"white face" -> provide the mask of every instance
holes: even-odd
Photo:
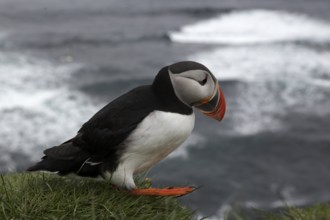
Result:
[[[169,70],[170,79],[171,79],[175,94],[182,102],[189,106],[192,106],[196,104],[200,104],[203,100],[207,100],[211,99],[214,95],[216,91],[216,83],[210,73],[204,70],[200,70],[191,70],[180,73],[173,73]]]

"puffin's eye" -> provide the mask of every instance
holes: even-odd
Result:
[[[202,81],[198,81],[203,87],[207,82],[207,77],[208,79],[207,74],[204,79]]]

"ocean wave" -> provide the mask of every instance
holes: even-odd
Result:
[[[169,37],[173,42],[188,43],[204,43],[208,44],[213,43],[218,44],[233,45],[252,44],[276,42],[298,41],[323,42],[330,42],[330,24],[320,20],[305,15],[283,11],[267,10],[247,10],[245,11],[234,11],[230,13],[221,15],[204,21],[182,27],[179,31],[173,31],[169,33]]]
[[[304,113],[314,112],[314,114],[323,115],[329,114],[328,106],[330,67],[330,53],[326,51],[319,51],[292,44],[272,44],[270,45],[264,45],[225,47],[209,51],[197,53],[188,57],[188,59],[200,62],[208,66],[221,82],[231,81],[236,81],[235,88],[238,95],[228,108],[228,115],[227,120],[231,121],[233,128],[229,131],[235,134],[246,135],[250,135],[265,131],[271,131],[283,129],[283,122],[281,116],[285,115],[288,110],[293,109],[297,112]],[[234,106],[232,110],[231,105]]]
[[[18,163],[12,163],[11,159],[14,154],[19,153],[27,156],[26,161],[39,159],[42,154],[42,149],[48,147],[58,144],[74,135],[83,122],[94,113],[97,108],[85,94],[71,88],[68,82],[72,74],[79,70],[79,65],[70,64],[62,65],[55,65],[43,60],[22,54],[8,52],[4,53],[0,53],[0,113],[2,116],[0,119],[1,128],[0,137],[0,161],[15,170]]]

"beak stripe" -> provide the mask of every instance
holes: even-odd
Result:
[[[216,89],[215,95],[209,100],[208,101],[208,102],[198,105],[195,106],[204,113],[211,112],[213,111],[215,106],[217,106],[219,99],[219,93],[217,91],[219,89]]]

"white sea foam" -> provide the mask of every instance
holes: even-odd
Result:
[[[203,21],[182,27],[179,31],[174,31],[169,33],[170,39],[175,42],[190,43],[200,43],[235,44],[233,45],[262,43],[290,41],[330,42],[330,24],[320,20],[305,15],[282,11],[266,10],[247,10],[245,11],[236,11]]]
[[[242,83],[236,85],[239,96],[235,99],[236,104],[233,112],[229,107],[228,115],[233,114],[231,118],[233,125],[233,132],[247,135],[257,133],[261,131],[283,129],[278,117],[290,107],[295,107],[297,111],[305,112],[312,111],[316,113],[324,114],[330,111],[326,107],[329,102],[327,96],[329,77],[330,79],[330,53],[317,51],[312,49],[293,44],[275,45],[266,45],[242,46],[218,48],[211,51],[203,52],[192,55],[187,59],[198,61],[209,67],[221,82],[226,81],[241,81]]]
[[[97,106],[93,106],[89,98],[79,91],[70,88],[68,81],[73,73],[77,71],[80,67],[79,65],[70,64],[62,65],[55,65],[45,61],[22,54],[6,52],[7,53],[0,53],[0,122],[1,126],[0,131],[0,145],[1,151],[0,160],[15,170],[15,163],[11,163],[12,158],[8,156],[15,152],[19,152],[32,157],[29,159],[38,160],[42,153],[42,148],[52,146],[66,140],[72,136],[86,119],[97,109]]]
[[[217,48],[192,55],[186,59],[201,62],[210,68],[220,81],[240,81],[241,83],[235,85],[238,96],[234,102],[229,104],[226,118],[231,121],[232,130],[222,131],[231,134],[250,135],[263,131],[284,129],[279,116],[286,112],[289,108],[295,107],[295,111],[306,112],[312,111],[316,114],[328,114],[330,104],[327,97],[330,77],[330,53],[293,43],[294,41],[313,42],[330,42],[330,24],[320,20],[304,15],[282,11],[266,10],[246,10],[244,11],[236,11],[190,25],[184,26],[180,30],[169,33],[171,40],[175,42],[188,43],[207,43],[220,44]],[[273,42],[287,42],[281,44]]]

